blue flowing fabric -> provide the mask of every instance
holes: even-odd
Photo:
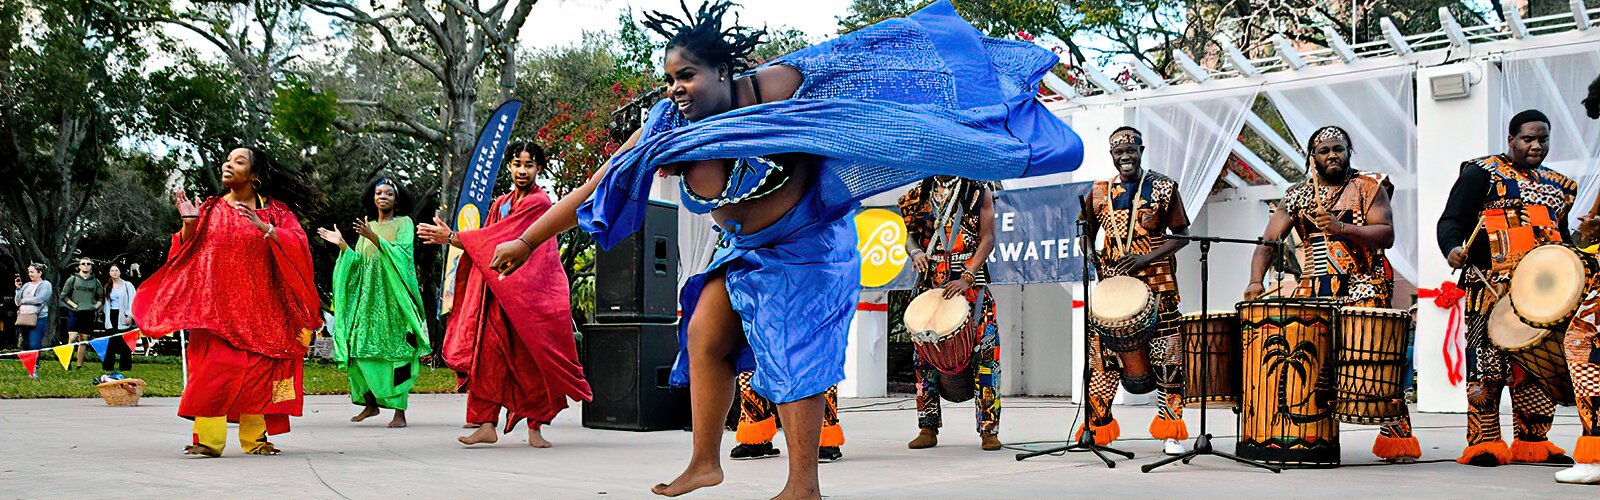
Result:
[[[1080,138],[1034,98],[1039,82],[1058,61],[1053,53],[1028,43],[986,38],[957,15],[948,1],[940,0],[904,19],[891,19],[769,62],[799,70],[804,80],[792,99],[736,109],[693,123],[684,119],[667,99],[653,105],[637,146],[615,157],[595,193],[579,207],[579,225],[607,249],[638,230],[655,174],[661,166],[690,161],[804,153],[820,160],[804,199],[780,221],[751,235],[728,231],[706,272],[688,279],[681,294],[680,352],[672,383],[687,384],[686,331],[707,278],[720,271],[749,343],[739,354],[739,370],[755,369],[752,387],[779,404],[815,395],[842,380],[846,338],[859,294],[859,268],[853,224],[848,217],[862,199],[935,175],[952,175],[984,181],[1075,171],[1083,158]]]

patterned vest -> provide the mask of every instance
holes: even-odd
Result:
[[[982,194],[990,189],[987,183],[960,178],[951,192],[935,180],[931,179],[917,185],[903,196],[898,204],[906,224],[908,237],[927,253],[931,270],[920,277],[917,286],[918,292],[937,287],[969,270],[965,264],[973,255],[980,241]],[[988,279],[986,263],[979,263],[972,271],[975,278],[974,286],[986,286]]]
[[[1367,214],[1380,191],[1392,193],[1393,187],[1385,175],[1352,170],[1350,179],[1341,186],[1314,186],[1309,180],[1292,186],[1285,194],[1283,206],[1301,243],[1299,247],[1302,277],[1294,296],[1334,298],[1350,304],[1374,303],[1387,308],[1393,293],[1393,273],[1382,249],[1373,248],[1356,239],[1341,235],[1329,236],[1316,226],[1313,219],[1323,211],[1327,211],[1337,220],[1347,225],[1362,226],[1367,224]]]
[[[1130,189],[1131,184],[1120,182],[1120,178],[1095,182],[1091,190],[1091,208],[1105,236],[1105,244],[1100,256],[1102,267],[1107,273],[1102,279],[1112,277],[1111,264],[1124,256],[1146,254],[1166,243],[1171,211],[1184,209],[1171,203],[1179,185],[1170,178],[1147,169],[1136,193]],[[1173,256],[1155,262],[1133,275],[1148,284],[1154,292],[1174,292],[1178,289],[1174,273],[1176,266]],[[1130,238],[1130,211],[1134,222]]]
[[[1496,282],[1509,281],[1511,272],[1527,252],[1540,245],[1563,242],[1559,221],[1567,216],[1575,201],[1576,185],[1572,180],[1546,167],[1524,170],[1515,168],[1508,158],[1497,155],[1471,160],[1466,168],[1481,168],[1489,172],[1490,184],[1480,214],[1491,257],[1490,279]]]

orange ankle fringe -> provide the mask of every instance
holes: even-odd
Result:
[[[1103,426],[1090,426],[1094,429],[1095,435],[1095,444],[1105,446],[1120,437],[1120,426],[1114,418],[1111,422]],[[1082,438],[1083,433],[1083,429],[1081,426],[1074,439]]]
[[[1416,437],[1397,438],[1379,435],[1374,442],[1372,452],[1379,458],[1383,460],[1392,460],[1400,457],[1421,458],[1420,443]]]
[[[736,440],[742,444],[759,444],[770,443],[776,434],[777,430],[776,422],[776,418],[769,418],[758,422],[739,422],[736,432]]]
[[[1512,456],[1510,451],[1504,441],[1499,440],[1495,440],[1472,445],[1465,449],[1462,454],[1456,461],[1461,464],[1466,464],[1470,463],[1471,459],[1481,454],[1487,453],[1493,455],[1501,465],[1509,464]]]
[[[1189,435],[1184,419],[1166,419],[1158,417],[1151,422],[1149,429],[1150,435],[1157,439],[1172,439],[1182,441],[1189,439]]]
[[[842,446],[845,442],[845,438],[841,426],[837,425],[825,426],[821,429],[820,440],[820,446],[825,447],[837,447]]]
[[[1566,451],[1548,441],[1526,441],[1517,438],[1510,447],[1511,459],[1516,462],[1533,463],[1541,463],[1548,459],[1550,455],[1563,454]]]
[[[1576,463],[1600,463],[1600,436],[1582,436],[1579,437],[1572,457]]]

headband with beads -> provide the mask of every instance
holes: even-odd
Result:
[[[1319,143],[1330,140],[1343,138],[1348,144],[1350,141],[1349,136],[1343,129],[1333,126],[1329,126],[1323,128],[1316,133],[1312,139],[1311,143],[1313,146]]]
[[[1142,136],[1136,132],[1126,131],[1123,133],[1114,134],[1110,143],[1111,147],[1116,147],[1129,144],[1142,146]]]

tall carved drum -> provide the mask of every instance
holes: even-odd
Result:
[[[1337,304],[1327,301],[1287,299],[1242,302],[1237,305],[1243,351],[1241,429],[1236,451],[1240,457],[1289,467],[1327,467],[1339,464],[1338,423],[1333,419],[1334,339]]]

